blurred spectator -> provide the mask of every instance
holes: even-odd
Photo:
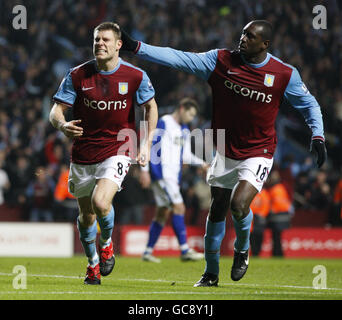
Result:
[[[271,204],[271,200],[270,195],[267,189],[263,188],[256,196],[251,203],[250,207],[253,213],[253,222],[251,235],[250,237],[252,254],[255,256],[259,256],[262,247],[264,232],[267,226],[267,219],[270,212]]]
[[[68,188],[68,184],[69,168],[66,164],[62,164],[58,180],[55,189],[54,193],[54,197],[56,205],[56,216],[60,217],[62,221],[63,220],[73,222],[75,221],[78,215],[78,206],[77,201],[74,196],[69,193]]]
[[[4,196],[4,191],[7,191],[10,187],[10,182],[7,174],[5,170],[2,168],[4,163],[5,158],[5,154],[4,150],[0,150],[0,206],[4,204],[5,201]]]
[[[304,162],[299,164],[300,166],[300,172],[305,172],[303,173],[307,174],[311,171],[315,169],[315,165],[313,160],[311,156],[310,158],[309,156],[305,158]]]
[[[311,195],[309,199],[310,204],[316,209],[324,211],[329,211],[330,207],[332,203],[332,191],[327,181],[327,173],[322,170],[317,173],[316,177],[312,183],[311,184]]]
[[[334,206],[331,219],[330,220],[333,225],[341,225],[342,223],[342,178],[340,178],[335,188],[334,193]]]
[[[289,196],[285,187],[281,181],[280,175],[279,171],[275,168],[273,168],[267,181],[268,190],[270,198],[270,212],[268,216],[268,222],[270,227],[272,231],[272,238],[273,242],[272,255],[281,257],[283,254],[283,250],[281,241],[282,231],[290,227],[290,213],[292,213],[292,205]]]
[[[300,172],[297,177],[296,184],[294,192],[294,203],[293,203],[296,209],[301,208],[306,209],[310,209],[311,190],[309,189],[311,188],[310,183],[309,176],[307,172]]]
[[[19,206],[23,208],[25,213],[27,208],[26,209],[27,203],[26,190],[33,176],[32,168],[29,161],[27,157],[23,156],[18,156],[15,163],[9,165],[9,175],[11,184],[10,191],[9,203],[13,206]]]
[[[55,186],[55,184],[45,167],[40,166],[37,169],[35,174],[36,176],[32,182],[29,185],[26,191],[28,202],[30,209],[30,213],[29,220],[33,222],[43,221],[50,222],[54,221],[53,214],[51,209],[51,205],[53,202],[53,197]]]

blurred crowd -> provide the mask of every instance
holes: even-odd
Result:
[[[304,81],[321,106],[324,119],[326,139],[329,160],[322,170],[316,170],[313,155],[309,154],[310,132],[300,114],[284,101],[277,122],[279,143],[275,159],[277,165],[287,180],[288,189],[295,208],[313,208],[327,212],[330,223],[337,224],[341,202],[342,156],[342,26],[342,6],[338,0],[319,1],[327,8],[327,29],[315,30],[312,25],[312,1],[194,0],[105,0],[93,1],[49,0],[19,1],[26,7],[28,16],[27,29],[17,31],[12,25],[14,15],[11,9],[20,2],[13,0],[0,1],[0,204],[22,207],[23,219],[53,221],[74,219],[77,214],[75,200],[64,191],[70,152],[71,142],[49,124],[48,118],[53,96],[68,69],[92,58],[92,36],[94,27],[104,21],[115,21],[136,39],[160,46],[168,46],[187,51],[201,52],[216,48],[236,48],[241,31],[246,23],[254,19],[266,19],[273,23],[275,36],[270,52],[298,69]],[[171,112],[179,100],[185,96],[194,98],[199,102],[200,112],[191,127],[205,129],[210,127],[211,111],[211,95],[209,86],[193,76],[140,60],[129,54],[122,53],[123,58],[147,71],[155,88],[160,114]],[[154,205],[150,192],[139,187],[139,168],[130,171],[123,190],[116,200],[126,214],[122,213],[122,223],[141,223],[144,205]],[[205,181],[205,172],[197,168],[185,166],[182,187],[185,202],[191,212],[191,224],[197,224],[200,210],[208,210],[210,193]],[[135,203],[131,203],[132,198],[124,195],[131,190],[137,195]],[[66,118],[71,118],[70,111]]]

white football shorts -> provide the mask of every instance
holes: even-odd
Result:
[[[267,179],[268,175],[271,170],[273,163],[273,158],[271,159],[260,157],[255,157],[243,160],[234,160],[223,156],[217,152],[207,173],[207,181],[210,186],[219,187],[229,189],[233,189],[238,182],[238,181],[245,180],[250,183],[260,192],[264,183]]]
[[[118,185],[120,192],[121,188],[121,185],[128,171],[131,164],[131,158],[123,155],[116,155],[118,156],[113,156],[99,163],[88,165],[86,165],[71,163],[70,166],[68,182],[68,189],[71,194],[77,198],[81,198],[83,197],[90,196],[93,190],[98,179],[106,178],[114,182]]]
[[[156,204],[159,207],[166,207],[171,208],[173,204],[183,203],[183,198],[180,191],[180,187],[178,183],[176,181],[172,180],[159,180],[154,182],[153,182],[151,186],[154,196]]]

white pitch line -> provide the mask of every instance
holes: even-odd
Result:
[[[302,289],[308,289],[316,291],[316,292],[321,291],[341,291],[341,292],[337,294],[342,294],[342,288],[335,288],[317,289],[313,287],[305,286],[282,285],[262,284],[257,284],[235,283],[228,283],[220,282],[221,285],[234,286],[234,287],[239,286],[259,287],[266,288],[264,287],[277,288]],[[119,278],[114,280],[123,281],[133,281],[150,282],[154,282],[173,283],[171,282],[186,284],[193,284],[189,281],[178,281],[162,279],[154,279],[132,278]],[[27,274],[27,276],[34,277],[56,278],[75,279],[82,279],[82,276],[75,276],[55,275],[33,274]],[[4,273],[0,272],[0,276],[16,276],[12,273]]]
[[[241,286],[266,287],[283,288],[304,289],[311,289],[316,291],[321,290],[326,291],[324,290],[329,290],[336,291],[334,290],[341,291],[342,294],[342,288],[335,288],[317,289],[313,288],[315,287],[303,286],[282,285],[261,284],[256,284],[236,283],[230,283],[220,282],[218,283],[222,285],[233,286]],[[116,280],[129,281],[134,281],[155,282],[165,282],[169,283],[171,282],[189,284],[193,282],[188,281],[179,281],[160,279],[155,279],[157,280],[151,279],[139,279],[122,278]]]
[[[225,292],[217,292],[205,291],[207,292],[189,291],[185,292],[181,291],[164,291],[130,292],[132,291],[126,292],[107,292],[109,291],[103,292],[95,291],[97,292],[71,291],[36,291],[19,290],[15,291],[0,291],[0,295],[7,295],[11,294],[22,295],[27,294],[46,295],[50,294],[57,295],[67,294],[76,295],[142,295],[155,294],[157,295],[161,294],[180,295],[184,294],[185,295],[219,295],[248,295],[285,295],[322,295],[322,292],[295,292],[291,291],[287,292],[276,292],[258,291],[247,293],[243,291]],[[332,292],[327,294],[333,294]],[[341,292],[337,294],[342,294]]]
[[[27,274],[27,276],[34,277],[40,277],[53,278],[57,278],[74,279],[80,279],[83,277],[79,276],[74,276],[56,275],[51,275],[33,274]],[[4,273],[0,272],[0,276],[15,276],[15,274],[13,273]]]

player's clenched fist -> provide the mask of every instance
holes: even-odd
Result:
[[[144,167],[145,166],[149,163],[150,157],[150,146],[146,142],[141,148],[139,153],[136,159],[138,164]]]
[[[79,122],[80,124],[82,120],[74,120],[67,122],[62,125],[61,125],[60,129],[67,137],[74,138],[79,137],[83,135],[83,128],[79,126]]]
[[[140,165],[143,167],[144,167],[149,163],[150,159],[150,155],[151,149],[148,143],[146,143],[141,146],[140,151],[136,159],[139,165]]]

